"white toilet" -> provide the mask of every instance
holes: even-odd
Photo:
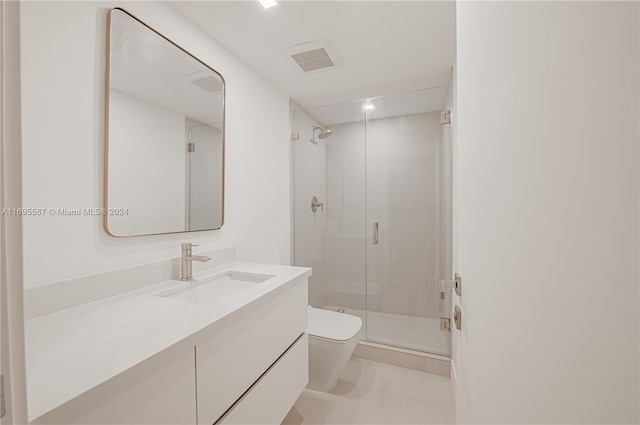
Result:
[[[313,391],[326,392],[331,391],[336,385],[339,377],[354,351],[359,340],[358,335],[362,325],[362,320],[356,316],[315,308],[309,306],[308,311],[309,361],[309,382],[306,388]]]

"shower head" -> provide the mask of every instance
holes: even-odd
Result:
[[[324,139],[329,137],[332,135],[332,131],[331,129],[327,129],[319,134],[318,137],[320,139]]]
[[[315,139],[316,135],[316,130],[320,130],[320,134],[319,132],[318,137],[320,139],[325,139],[331,136],[333,131],[329,129],[325,130],[318,126],[313,125],[315,126],[312,126],[313,132],[313,137],[314,138],[310,139],[313,143],[318,143]]]

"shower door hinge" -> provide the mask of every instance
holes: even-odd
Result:
[[[440,292],[440,296],[441,300],[445,300],[445,293],[446,289],[454,289],[457,295],[460,296],[462,295],[462,279],[460,273],[455,273],[455,280],[439,280],[438,287]]]
[[[461,315],[462,315],[460,307],[457,304],[454,309],[454,322],[457,329],[457,330],[461,330]]]
[[[451,111],[447,110],[443,111],[441,111],[441,124],[450,124],[451,122]]]
[[[291,135],[291,139],[292,141],[296,141],[300,139],[299,133],[292,133]]]
[[[188,143],[188,152],[195,152],[195,143]]]
[[[446,331],[451,332],[451,320],[448,318],[441,317],[440,320],[440,330],[442,331]]]

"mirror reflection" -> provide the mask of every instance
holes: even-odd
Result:
[[[107,210],[117,209],[118,215],[105,214],[105,228],[112,236],[128,236],[219,229],[223,224],[224,174],[224,82],[222,76],[123,10],[113,8],[110,12],[107,87],[107,129],[106,148],[107,152],[105,202]]]

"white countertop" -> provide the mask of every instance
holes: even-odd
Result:
[[[225,325],[225,321],[248,314],[259,299],[265,295],[278,292],[311,275],[311,268],[239,262],[231,262],[195,275],[196,279],[201,279],[228,271],[232,271],[275,275],[269,279],[230,298],[208,306],[157,296],[173,289],[185,288],[194,283],[171,280],[26,321],[25,326],[29,420],[31,421],[171,347],[191,348],[208,332]]]

